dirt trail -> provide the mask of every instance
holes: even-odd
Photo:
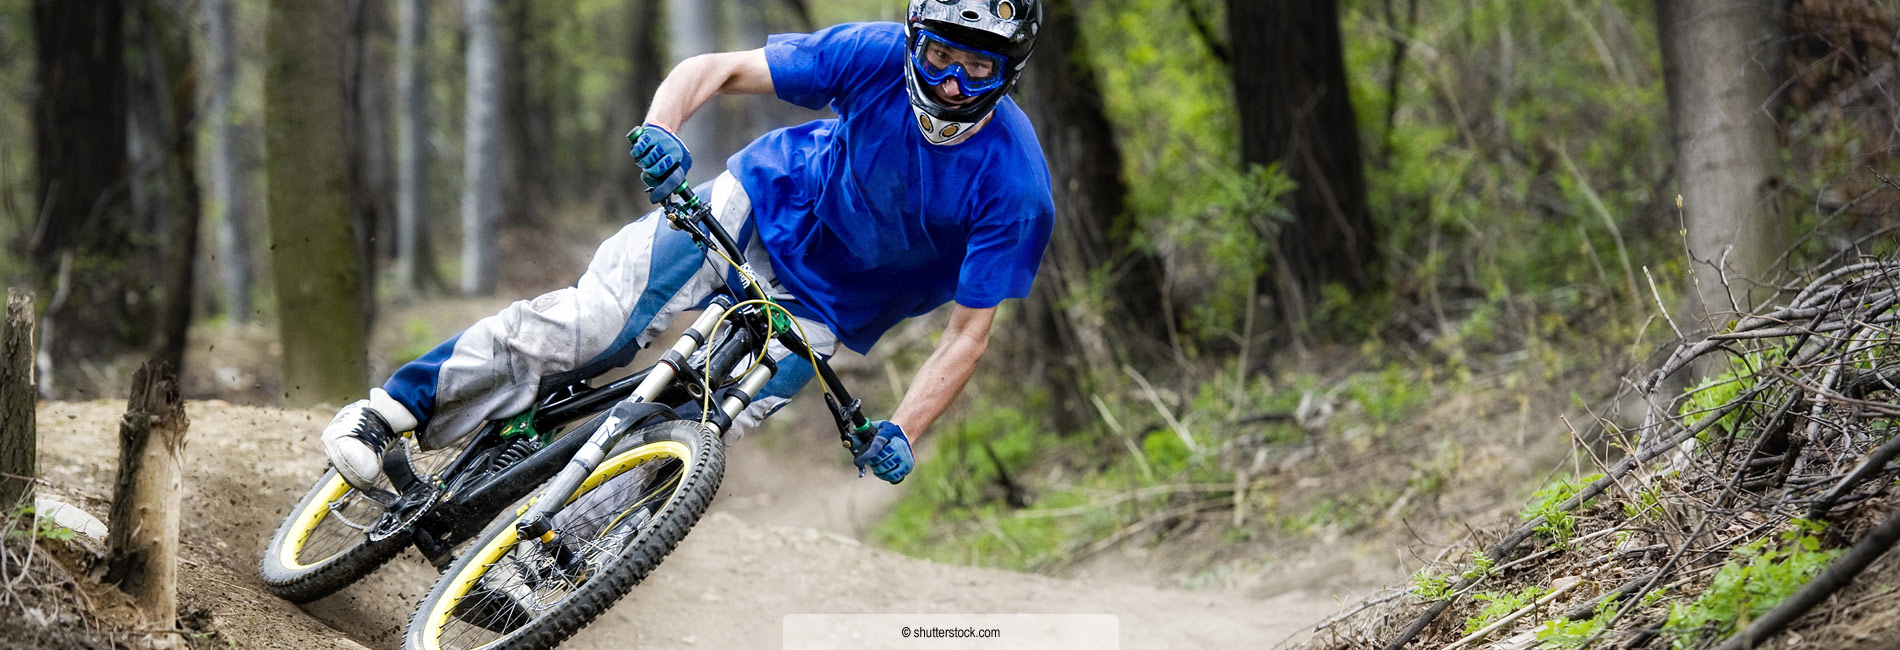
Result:
[[[576,648],[777,648],[783,615],[813,613],[1103,613],[1119,616],[1124,648],[1265,648],[1337,610],[1332,600],[1294,592],[1261,601],[1230,593],[1176,592],[1129,585],[1081,582],[977,568],[940,565],[871,548],[853,539],[898,494],[867,479],[856,481],[844,465],[754,439],[736,446],[721,501],[653,576],[566,646]],[[301,609],[265,594],[255,575],[258,554],[284,514],[323,467],[315,437],[328,414],[235,406],[220,402],[191,402],[182,587],[185,599],[209,606],[226,634],[243,648],[394,648],[416,601],[437,574],[411,551],[363,583]],[[96,515],[103,512],[116,462],[115,435],[123,401],[42,404],[42,472],[65,494]]]

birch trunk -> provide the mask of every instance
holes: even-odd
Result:
[[[467,71],[467,95],[464,132],[466,138],[462,214],[463,236],[461,289],[467,295],[490,295],[496,289],[498,252],[496,234],[500,205],[499,162],[502,155],[500,53],[497,38],[494,0],[469,0],[465,5],[465,20],[468,33]]]
[[[1745,312],[1770,295],[1754,282],[1768,280],[1769,265],[1786,236],[1775,201],[1778,178],[1778,128],[1769,99],[1779,75],[1780,57],[1773,5],[1767,0],[1657,0],[1656,4],[1674,146],[1680,173],[1682,207],[1692,271],[1689,308],[1694,320],[1717,329],[1739,309]]]
[[[205,215],[217,224],[216,242],[224,311],[234,322],[248,322],[252,317],[252,255],[249,235],[251,218],[240,176],[232,97],[237,81],[237,56],[232,24],[231,0],[204,0],[201,6],[207,26],[205,76],[209,81],[206,116],[212,196]]]

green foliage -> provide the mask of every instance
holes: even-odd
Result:
[[[1020,570],[1045,567],[1065,559],[1079,540],[1095,539],[1121,528],[1126,511],[1111,508],[1087,509],[1065,516],[1022,516],[1006,502],[999,477],[1006,471],[1018,485],[1027,480],[1020,474],[1039,458],[1076,452],[1081,437],[1054,436],[1023,410],[985,404],[961,420],[939,423],[941,440],[934,456],[906,480],[914,488],[872,532],[872,539],[897,551],[943,562],[990,565]],[[1132,455],[1120,454],[1117,462],[1070,489],[1037,494],[1031,512],[1087,506],[1104,487],[1125,485],[1140,473]],[[1185,454],[1165,458],[1174,467],[1185,467]],[[1162,451],[1170,447],[1158,437],[1149,448]]]
[[[398,365],[405,364],[422,356],[442,342],[443,337],[437,335],[425,320],[411,319],[404,323],[400,341],[390,353],[391,361]]]
[[[1643,520],[1655,515],[1660,512],[1660,502],[1661,486],[1657,483],[1653,483],[1647,487],[1636,492],[1626,501],[1622,503],[1621,508],[1626,518],[1633,520]]]
[[[1411,590],[1412,595],[1425,601],[1432,602],[1448,599],[1453,593],[1451,588],[1452,582],[1448,576],[1435,572],[1428,567],[1415,572],[1411,577],[1413,586]]]
[[[1604,600],[1598,604],[1590,618],[1575,621],[1560,617],[1546,622],[1536,633],[1539,648],[1548,649],[1575,650],[1582,647],[1584,642],[1595,637],[1605,631],[1616,611],[1616,596]]]
[[[0,254],[0,281],[10,286],[25,285],[31,274],[49,271],[32,269],[24,253],[26,240],[31,237],[37,219],[36,176],[32,116],[30,100],[35,84],[33,77],[34,44],[33,23],[29,18],[30,3],[26,0],[0,0],[0,90],[0,130],[0,246],[5,246],[6,254]],[[43,291],[41,301],[49,298]]]
[[[16,538],[27,538],[65,542],[73,540],[77,533],[73,530],[57,524],[50,518],[35,517],[35,506],[23,505],[13,509],[7,516],[14,521],[30,520],[34,522],[31,529],[22,528],[10,530],[9,535]]]
[[[1152,470],[1158,475],[1172,476],[1184,471],[1192,460],[1192,453],[1181,438],[1171,430],[1150,432],[1142,441],[1142,449]]]
[[[1774,538],[1765,537],[1737,547],[1730,552],[1731,558],[1719,569],[1702,595],[1693,601],[1674,604],[1664,624],[1665,630],[1676,635],[1675,649],[1698,647],[1698,640],[1711,637],[1718,638],[1732,633],[1740,623],[1758,617],[1806,584],[1839,554],[1839,550],[1823,550],[1818,535],[1824,528],[1822,524],[1796,519],[1793,527]]]
[[[1759,370],[1781,360],[1783,353],[1780,348],[1767,348],[1752,352],[1731,361],[1728,370],[1704,380],[1696,386],[1688,390],[1679,411],[1686,427],[1692,428],[1702,423],[1718,409],[1730,403],[1755,385]],[[1738,426],[1748,408],[1732,409],[1712,426],[1710,430],[1705,430],[1698,438],[1703,441],[1709,441],[1717,430],[1727,435],[1747,435],[1748,431],[1738,430]]]
[[[1377,374],[1365,374],[1355,375],[1349,385],[1348,391],[1356,403],[1361,405],[1376,422],[1387,424],[1396,423],[1412,413],[1415,408],[1425,403],[1430,397],[1430,383],[1421,381],[1398,365],[1389,365]]]
[[[1385,507],[1396,497],[1389,489],[1374,488],[1361,492],[1322,499],[1303,510],[1280,521],[1283,529],[1290,533],[1313,534],[1329,529],[1340,530],[1352,530],[1360,528],[1376,518]]]
[[[1562,509],[1562,504],[1576,496],[1584,486],[1603,478],[1603,474],[1595,474],[1576,480],[1559,478],[1536,491],[1531,500],[1520,512],[1520,518],[1527,522],[1542,518],[1535,531],[1559,547],[1565,546],[1576,533],[1576,523],[1572,513]],[[1579,504],[1579,509],[1589,504]]]
[[[1516,593],[1492,591],[1476,592],[1472,597],[1485,604],[1477,614],[1465,621],[1464,634],[1471,634],[1530,604],[1545,593],[1544,589],[1537,585],[1529,585]]]
[[[1278,167],[1241,168],[1238,156],[1238,116],[1231,103],[1229,70],[1204,47],[1182,3],[1172,0],[1108,0],[1078,15],[1090,57],[1096,62],[1106,110],[1124,158],[1124,176],[1130,180],[1126,216],[1118,228],[1148,250],[1161,252],[1174,262],[1169,270],[1179,303],[1190,307],[1179,317],[1190,344],[1218,339],[1237,330],[1270,255],[1262,233],[1271,231],[1273,219],[1290,218],[1277,200],[1295,185]],[[1220,3],[1196,0],[1218,25]]]
[[[1479,550],[1474,550],[1467,554],[1472,563],[1472,568],[1463,573],[1463,577],[1467,579],[1475,579],[1479,577],[1488,576],[1494,568],[1495,560],[1488,554]]]
[[[1654,217],[1669,197],[1660,181],[1668,172],[1667,110],[1650,7],[1635,0],[1477,0],[1447,11],[1420,11],[1416,25],[1377,2],[1342,2],[1349,85],[1368,148],[1368,195],[1383,246],[1395,263],[1387,266],[1396,301],[1431,304],[1457,321],[1458,312],[1518,302],[1538,304],[1495,311],[1476,323],[1474,342],[1509,345],[1519,334],[1563,335],[1567,328],[1543,328],[1543,311],[1558,312],[1561,322],[1614,309],[1643,309],[1643,296],[1628,295],[1633,276],[1621,259],[1679,259],[1680,246]],[[1501,316],[1510,317],[1504,328],[1484,331]],[[1407,49],[1395,70],[1394,55],[1401,42]],[[1626,312],[1614,321],[1637,321]],[[1452,298],[1476,294],[1475,302]]]

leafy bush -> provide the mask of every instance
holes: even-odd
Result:
[[[1783,353],[1779,348],[1769,348],[1749,353],[1731,362],[1729,369],[1720,374],[1706,379],[1688,391],[1679,411],[1685,427],[1693,428],[1712,416],[1716,410],[1728,404],[1755,385],[1757,373],[1763,368],[1781,360]],[[1709,430],[1705,430],[1698,438],[1705,442],[1711,439],[1711,431],[1718,430],[1727,435],[1747,435],[1746,431],[1737,430],[1747,408],[1738,408],[1728,412]]]
[[[1796,519],[1793,527],[1779,535],[1780,545],[1770,548],[1775,539],[1765,537],[1731,550],[1731,559],[1720,568],[1703,594],[1694,601],[1673,606],[1664,625],[1665,630],[1677,636],[1674,647],[1678,649],[1698,647],[1700,638],[1727,636],[1742,622],[1756,618],[1806,584],[1839,554],[1839,550],[1822,550],[1817,534],[1825,528],[1822,524]]]
[[[1428,567],[1415,572],[1411,577],[1413,585],[1411,592],[1414,596],[1426,601],[1436,601],[1448,599],[1452,594],[1451,586],[1452,582],[1447,576],[1437,573]]]
[[[1486,604],[1479,612],[1465,622],[1464,633],[1469,635],[1530,604],[1545,593],[1544,589],[1537,585],[1529,585],[1517,593],[1486,591],[1473,594],[1474,598]]]
[[[1584,642],[1597,636],[1605,630],[1616,611],[1617,598],[1611,597],[1598,604],[1590,618],[1574,621],[1561,617],[1546,622],[1536,633],[1539,648],[1570,650],[1581,648]]]
[[[1584,486],[1603,478],[1603,474],[1592,474],[1576,481],[1560,478],[1533,493],[1532,500],[1520,511],[1520,519],[1528,522],[1542,517],[1543,521],[1535,528],[1536,532],[1560,547],[1565,546],[1576,533],[1576,523],[1571,513],[1561,509],[1562,504],[1578,494]],[[1588,506],[1587,502],[1578,507]]]
[[[29,504],[14,508],[7,516],[13,520],[30,520],[35,522],[31,529],[22,528],[9,531],[10,536],[17,538],[27,538],[60,541],[72,541],[77,533],[73,530],[57,524],[51,518],[35,517],[35,508]]]

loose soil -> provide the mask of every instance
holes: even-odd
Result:
[[[1079,581],[925,562],[865,546],[850,536],[876,520],[898,492],[871,479],[860,479],[832,454],[786,452],[820,436],[804,435],[784,441],[746,440],[735,447],[720,501],[653,576],[566,646],[576,648],[778,648],[784,615],[806,613],[1105,613],[1120,616],[1124,648],[1253,648],[1270,646],[1336,610],[1332,599],[1296,592],[1263,599],[1236,593],[1174,591],[1124,583]],[[359,585],[301,608],[268,595],[255,576],[260,551],[291,505],[324,468],[315,436],[330,415],[324,410],[284,410],[201,400],[189,403],[181,588],[183,602],[209,611],[215,628],[239,648],[395,648],[413,607],[437,573],[411,551]],[[44,403],[40,411],[42,474],[61,492],[95,514],[104,512],[116,461],[114,438],[124,402]]]

